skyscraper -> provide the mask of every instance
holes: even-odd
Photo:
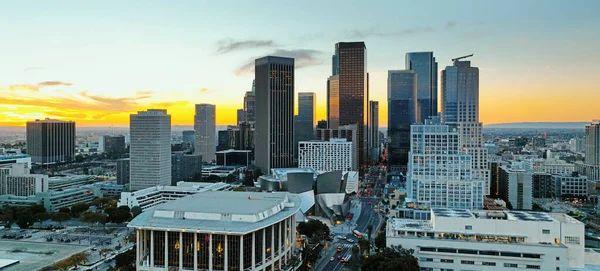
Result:
[[[255,100],[256,102],[255,93],[255,80],[253,80],[252,86],[252,90],[247,92],[246,93],[244,97],[244,105],[245,121],[249,123],[253,128],[255,124]]]
[[[216,106],[211,104],[196,104],[194,120],[194,129],[196,133],[196,142],[195,153],[200,154],[203,162],[211,162],[215,160],[216,144],[216,126],[215,122],[216,116]]]
[[[388,102],[388,151],[387,158],[390,169],[406,172],[406,168],[408,161],[408,155],[410,148],[410,125],[417,123],[417,76],[415,72],[411,70],[390,70],[388,73],[388,90],[387,94]]]
[[[26,125],[26,134],[27,152],[30,154],[32,163],[41,164],[49,164],[61,162],[67,162],[72,161],[75,157],[75,122],[46,119],[42,120],[29,121]]]
[[[316,94],[313,92],[299,92],[298,95],[298,115],[294,119],[294,152],[296,159],[298,156],[297,150],[299,141],[306,141],[314,139],[315,134],[314,132],[315,128],[316,112]]]
[[[171,185],[171,116],[167,114],[167,110],[157,109],[150,109],[146,111],[140,111],[136,114],[130,114],[130,133],[131,137],[130,150],[130,189],[133,191],[139,190],[158,185]]]
[[[358,134],[359,152],[358,157],[360,165],[363,165],[367,159],[367,152],[366,150],[368,146],[365,127],[368,123],[368,98],[367,50],[364,42],[338,42],[335,48],[335,56],[333,56],[333,75],[338,75],[339,85],[339,126],[357,124],[358,126]],[[330,122],[329,127],[335,129]],[[333,96],[330,89],[329,97]]]
[[[339,75],[333,75],[328,78],[327,85],[327,120],[328,128],[333,129],[337,129],[339,126],[340,112],[340,108]]]
[[[237,112],[237,124],[240,124],[245,122],[245,113],[243,109],[238,109]]]
[[[596,120],[591,123],[585,126],[585,163],[588,165],[592,165],[596,166],[600,165],[600,121]]]
[[[488,150],[483,146],[482,131],[482,124],[479,120],[479,71],[477,67],[471,67],[470,61],[462,61],[455,59],[453,66],[449,66],[443,71],[441,76],[442,120],[445,124],[457,129],[460,135],[461,150],[473,156],[473,177],[484,180],[486,186],[485,190],[486,194],[490,193],[490,171],[488,168]]]
[[[255,60],[256,100],[256,106],[255,111],[256,115],[255,142],[255,164],[265,173],[269,173],[271,168],[282,168],[293,167],[294,149],[294,142],[293,138],[294,126],[294,58],[289,58],[272,56],[268,56]]]
[[[116,164],[117,180],[117,184],[122,185],[129,184],[130,182],[130,158],[125,158],[117,160]]]
[[[195,131],[193,130],[187,130],[182,132],[182,138],[183,143],[188,143],[191,148],[192,152],[194,150],[196,142],[195,141]]]
[[[372,162],[377,162],[379,157],[380,148],[379,133],[379,128],[378,124],[379,120],[379,106],[378,101],[370,101],[369,103],[370,107],[370,111],[369,116],[370,116],[369,125],[369,137],[368,141],[370,145],[369,150],[370,155],[369,157]]]
[[[472,156],[461,151],[460,136],[458,132],[446,125],[411,125],[411,139],[407,177],[407,187],[408,197],[421,202],[428,202],[432,208],[483,209],[484,190],[485,188],[483,180],[472,178]]]
[[[438,115],[437,106],[438,99],[437,86],[437,69],[438,69],[436,60],[432,52],[412,52],[406,54],[405,67],[408,70],[413,70],[417,76],[417,122],[422,124],[425,119]]]

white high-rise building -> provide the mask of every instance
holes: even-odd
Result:
[[[150,109],[146,111],[140,111],[136,114],[130,114],[130,134],[131,138],[130,147],[130,189],[133,191],[139,190],[159,185],[171,185],[171,116],[167,114],[167,110],[157,109]]]
[[[298,150],[299,156],[299,168],[310,168],[319,171],[332,171],[336,170],[349,171],[353,171],[357,170],[353,166],[353,143],[343,138],[332,138],[328,141],[300,141]]]
[[[490,172],[488,168],[488,149],[483,145],[482,134],[482,124],[479,120],[479,68],[471,66],[470,61],[463,61],[455,60],[452,66],[448,66],[442,73],[441,93],[442,119],[443,123],[456,128],[460,135],[461,148],[463,152],[470,154],[473,158],[473,166],[472,171],[473,177],[484,181],[485,185],[485,195],[489,194],[489,188]]]
[[[474,178],[472,171],[472,156],[461,151],[460,134],[446,125],[411,125],[411,148],[409,154],[409,159],[407,175],[407,187],[408,197],[420,202],[426,202],[433,208],[483,209],[484,189],[484,180]]]
[[[196,104],[195,108],[194,123],[194,128],[196,136],[196,146],[195,153],[202,155],[202,162],[211,162],[217,159],[215,154],[216,150],[216,106],[211,104]]]
[[[48,191],[48,175],[38,174],[26,174],[22,175],[12,175],[6,176],[5,186],[4,190],[6,194],[17,196],[32,196],[37,194],[35,193],[39,193]]]

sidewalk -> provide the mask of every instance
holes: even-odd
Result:
[[[338,225],[334,225],[330,228],[330,232],[336,234],[347,234],[351,233],[354,228],[354,226],[360,216],[362,208],[361,207],[361,203],[359,198],[354,198],[351,203],[351,207],[349,211],[350,212],[354,214],[352,219],[349,221],[343,221],[342,224]],[[350,227],[347,226],[350,225]]]

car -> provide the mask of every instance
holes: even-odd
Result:
[[[340,235],[339,234],[338,239],[341,239],[344,240],[348,238],[345,236]]]
[[[368,202],[368,205],[372,205],[372,202]]]
[[[342,258],[339,254],[337,257],[338,261],[339,260]]]
[[[353,243],[355,241],[352,239],[348,239],[346,240],[350,243]]]
[[[332,257],[331,256],[330,261],[334,261],[335,259],[336,258]]]

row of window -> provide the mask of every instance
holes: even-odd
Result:
[[[503,251],[489,251],[477,250],[465,249],[447,248],[425,247],[420,247],[420,252],[432,252],[447,253],[468,254],[477,255],[496,256],[524,258],[528,258],[541,259],[541,254],[522,253]]]

